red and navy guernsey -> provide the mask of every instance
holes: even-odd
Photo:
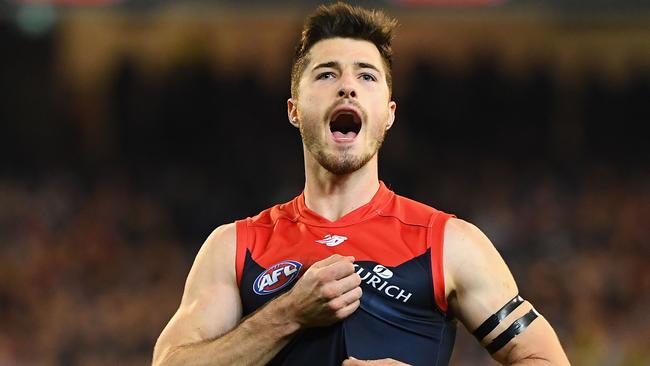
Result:
[[[249,315],[269,301],[289,290],[306,270],[314,263],[335,254],[355,257],[355,268],[362,280],[363,294],[360,307],[349,317],[331,326],[310,328],[301,332],[273,358],[269,365],[316,365],[338,366],[349,356],[361,359],[391,358],[414,365],[447,365],[453,348],[456,326],[447,312],[442,260],[444,228],[447,221],[452,216],[420,203],[395,194],[381,182],[379,190],[369,203],[332,222],[320,216],[305,206],[304,193],[287,203],[274,206],[251,218],[237,221],[237,243],[236,268],[244,315]]]

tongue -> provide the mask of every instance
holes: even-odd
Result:
[[[343,133],[339,131],[336,131],[332,132],[334,139],[339,140],[351,140],[355,138],[357,134],[356,133],[352,131],[345,133]]]

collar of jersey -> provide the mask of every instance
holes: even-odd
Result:
[[[351,225],[368,219],[376,216],[380,211],[390,200],[395,193],[388,189],[382,181],[379,181],[380,185],[378,190],[369,202],[346,214],[335,221],[330,221],[307,207],[305,203],[304,192],[294,199],[294,206],[299,215],[298,220],[307,224],[318,226],[335,227],[339,227]]]

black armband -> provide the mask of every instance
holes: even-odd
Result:
[[[491,343],[486,346],[486,348],[490,354],[494,354],[516,336],[521,333],[537,318],[539,314],[533,309],[511,324],[507,329],[494,339]]]
[[[480,341],[497,327],[503,319],[504,319],[518,307],[522,304],[524,300],[518,295],[511,300],[507,303],[498,311],[482,323],[472,334]]]

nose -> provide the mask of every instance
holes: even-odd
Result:
[[[355,87],[356,79],[355,74],[353,70],[346,69],[342,71],[339,81],[339,89],[337,94],[339,98],[346,98],[344,99],[353,98],[357,98],[357,92]]]
[[[338,96],[341,98],[355,98],[357,97],[357,93],[353,85],[354,85],[352,80],[351,79],[350,75],[347,76],[342,78],[340,87],[338,91]]]
[[[356,92],[353,88],[345,86],[344,86],[340,88],[338,92],[338,96],[343,98],[356,98]]]

